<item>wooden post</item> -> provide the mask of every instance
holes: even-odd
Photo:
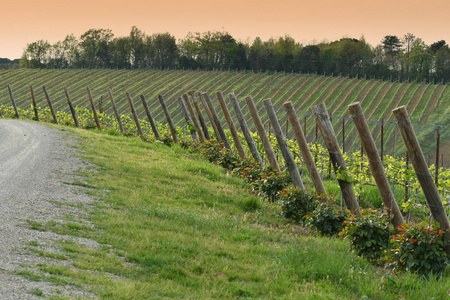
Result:
[[[330,155],[334,170],[337,176],[342,195],[348,209],[357,215],[359,215],[359,206],[351,183],[348,179],[347,168],[337,141],[335,133],[329,118],[328,112],[324,103],[320,103],[320,104],[312,106],[312,110],[315,115],[318,127],[323,137]]]
[[[197,120],[195,113],[188,96],[187,94],[183,94],[183,96],[182,96],[187,109],[190,115],[192,123],[193,123],[195,128],[197,132],[197,134],[201,142],[204,142],[205,140],[202,130]]]
[[[435,181],[436,187],[438,184],[439,166],[439,160],[440,136],[440,130],[438,127],[437,132],[436,150],[436,154],[435,171]]]
[[[253,138],[249,129],[246,121],[243,114],[238,101],[234,93],[230,93],[228,96],[230,100],[243,133],[246,141],[252,154],[252,155],[256,162],[262,164],[262,160]]]
[[[191,117],[190,117],[186,107],[182,98],[183,97],[179,97],[178,100],[179,103],[184,116],[190,133],[193,141],[196,141],[198,138],[196,132],[196,130],[191,127],[193,126],[192,124]]]
[[[45,86],[43,86],[43,88],[48,104],[49,108],[50,108],[53,119],[53,122],[56,124],[58,124],[57,118],[51,101],[47,90]]]
[[[110,89],[108,89],[109,98],[110,98],[116,119],[118,123],[119,129],[121,133],[124,133],[124,129],[123,124],[122,124],[120,115],[118,111],[113,97],[112,90]]]
[[[20,118],[20,114],[19,116],[18,108],[15,101],[12,91],[12,89],[10,85],[8,85],[8,88],[10,96],[13,106],[15,113],[15,118],[16,116],[19,120]]]
[[[250,113],[258,134],[260,138],[264,148],[267,158],[272,169],[279,171],[280,169],[279,165],[277,161],[276,157],[270,142],[260,118],[257,110],[254,104],[253,97],[249,96],[245,98],[245,99]]]
[[[217,127],[215,121],[214,123],[214,118],[203,96],[201,92],[198,92],[197,95],[201,102],[204,108],[212,126],[215,133],[216,137],[218,141],[223,142]]]
[[[342,122],[342,153],[345,153],[345,119],[343,119]]]
[[[218,115],[212,102],[208,94],[205,92],[206,93],[202,93],[202,94],[207,105],[214,119],[214,122],[219,132],[219,135],[222,140],[226,149],[231,149],[231,146],[226,135],[218,117]]]
[[[389,209],[389,213],[393,215],[392,222],[395,228],[403,224],[404,220],[400,210],[396,202],[391,188],[387,179],[380,155],[378,153],[376,145],[368,125],[360,103],[356,102],[349,105],[348,108],[360,138],[362,146],[367,156],[371,172],[376,184],[382,201],[385,207]]]
[[[200,125],[203,131],[204,136],[206,140],[211,140],[207,126],[203,117],[203,115],[198,104],[198,102],[195,96],[194,91],[190,91],[189,93],[191,97],[192,101],[192,103],[197,114],[198,119],[200,123]]]
[[[126,94],[127,98],[130,108],[131,112],[137,128],[138,133],[142,139],[143,137],[144,139],[144,134],[142,129],[140,125],[140,121],[139,120],[131,97],[129,93],[127,92]]]
[[[89,87],[87,87],[88,96],[91,106],[93,114],[96,124],[96,125],[99,130],[101,130],[101,126],[99,121],[97,113],[93,99],[91,91]]]
[[[272,125],[274,132],[276,138],[282,154],[284,158],[286,165],[291,177],[294,186],[303,190],[304,190],[304,186],[298,169],[296,165],[292,154],[288,146],[277,117],[274,109],[270,99],[264,99],[263,103],[266,109],[270,122]]]
[[[74,108],[67,89],[68,88],[64,87],[64,91],[67,99],[70,110],[76,127],[79,127],[79,123],[76,112]]]
[[[102,114],[103,112],[103,97],[102,94],[98,103],[98,112]]]
[[[300,149],[307,168],[316,190],[317,195],[325,195],[326,193],[321,177],[318,171],[306,140],[305,136],[303,132],[294,107],[292,102],[287,102],[283,104],[290,123],[296,140]]]
[[[30,89],[32,101],[32,106],[34,113],[35,117],[34,118],[35,121],[39,121],[39,118],[37,105],[36,101],[33,87],[30,84]]]
[[[178,138],[176,130],[166,105],[164,99],[162,95],[158,95],[158,98],[161,105],[163,109],[165,115],[168,122],[169,128],[170,128],[174,143],[178,144]]]
[[[160,136],[156,125],[150,111],[148,106],[144,95],[141,95],[140,97],[145,111],[147,115],[149,122],[156,139],[159,140],[160,138]]]
[[[416,136],[409,116],[405,106],[398,107],[392,111],[397,121],[397,125],[401,134],[409,156],[420,184],[425,195],[429,207],[433,217],[446,232],[445,233],[446,240],[450,242],[450,224],[438,191],[428,168],[421,148]],[[450,256],[450,243],[446,248],[447,256]]]
[[[380,156],[382,163],[384,159],[384,120],[382,117],[381,122],[381,147]]]
[[[236,147],[239,155],[243,160],[246,156],[243,146],[240,140],[236,129],[233,121],[227,107],[221,91],[217,91],[216,94],[226,120],[229,128]]]

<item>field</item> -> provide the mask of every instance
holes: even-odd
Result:
[[[239,298],[314,299],[414,299],[432,298],[443,299],[448,295],[449,277],[423,279],[420,275],[410,274],[386,275],[382,267],[375,267],[348,251],[348,240],[315,236],[308,228],[296,225],[278,216],[280,209],[278,205],[262,201],[254,196],[238,177],[232,176],[225,170],[178,146],[167,147],[161,143],[143,143],[140,139],[107,134],[107,131],[70,129],[79,136],[84,158],[98,166],[98,172],[87,173],[86,182],[73,183],[87,187],[90,194],[98,197],[94,208],[89,208],[89,220],[94,226],[83,226],[86,220],[68,216],[66,221],[45,223],[29,222],[35,229],[51,231],[60,234],[61,241],[49,247],[33,240],[27,247],[39,255],[54,259],[53,263],[40,264],[24,273],[31,280],[54,282],[62,288],[73,286],[79,289],[87,289],[94,295],[104,299],[146,299],[150,298],[221,299]],[[67,235],[92,239],[100,243],[99,247],[91,248],[67,240]],[[62,201],[60,205],[74,205]]]
[[[129,92],[133,97],[139,117],[145,120],[145,112],[138,99],[141,94],[145,96],[155,119],[160,122],[165,122],[164,115],[157,100],[159,93],[165,97],[169,110],[177,125],[184,126],[184,119],[177,101],[178,97],[190,90],[208,92],[214,101],[216,91],[221,90],[225,95],[234,91],[249,122],[250,116],[245,106],[244,98],[249,95],[253,96],[263,121],[267,121],[266,114],[261,101],[266,98],[271,98],[281,122],[285,122],[286,117],[281,105],[287,101],[292,101],[296,107],[299,118],[305,125],[309,142],[315,141],[315,126],[310,111],[312,105],[324,102],[333,118],[333,122],[339,141],[343,141],[347,150],[352,152],[360,148],[346,106],[355,101],[360,101],[378,144],[381,142],[381,120],[384,119],[384,145],[385,153],[393,155],[404,155],[404,149],[390,110],[405,104],[413,121],[422,123],[414,125],[425,152],[434,161],[436,149],[436,130],[440,128],[440,153],[444,155],[444,161],[448,161],[450,156],[450,131],[436,124],[446,125],[450,117],[450,89],[448,85],[434,84],[419,82],[391,82],[376,80],[339,77],[327,77],[309,74],[277,73],[273,74],[245,72],[214,71],[146,70],[77,69],[73,70],[19,69],[17,70],[0,70],[0,104],[11,105],[7,85],[11,85],[15,99],[19,107],[28,109],[31,105],[30,84],[34,87],[39,106],[43,108],[47,107],[42,87],[46,85],[56,110],[69,112],[63,88],[67,87],[75,107],[90,108],[86,88],[90,87],[97,103],[102,99],[103,110],[108,114],[113,114],[107,91],[110,87],[118,105],[119,113],[130,115],[125,93]]]

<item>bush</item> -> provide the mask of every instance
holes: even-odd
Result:
[[[317,204],[317,199],[314,194],[294,187],[289,187],[284,189],[279,192],[279,203],[281,206],[282,211],[281,211],[280,215],[286,218],[299,222],[303,221],[308,213],[312,212],[316,208]]]
[[[344,222],[344,229],[339,234],[348,237],[350,240],[351,248],[357,251],[357,254],[369,260],[375,262],[382,258],[388,248],[390,237],[394,232],[394,228],[390,223],[386,214],[373,210],[360,210],[360,217],[352,216]]]
[[[251,181],[252,186],[255,190],[259,190],[263,197],[274,203],[280,196],[279,192],[281,191],[292,182],[290,177],[287,172],[276,171],[269,167],[260,170],[259,176],[255,176],[256,179],[252,182]]]
[[[426,222],[418,224],[405,224],[398,228],[400,233],[392,236],[391,243],[391,249],[386,263],[394,267],[394,270],[415,272],[426,275],[441,273],[450,262],[445,252],[446,240],[444,236],[444,231],[439,228],[439,222],[431,225]]]
[[[319,203],[315,209],[308,217],[310,223],[313,228],[317,229],[317,231],[323,235],[333,236],[339,233],[343,228],[343,223],[349,216],[347,212],[331,202],[330,200],[325,202]]]

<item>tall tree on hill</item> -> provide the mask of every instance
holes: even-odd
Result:
[[[130,37],[128,36],[126,37],[119,37],[114,39],[110,44],[111,67],[122,69],[131,69],[131,48]]]
[[[257,37],[256,37],[249,49],[249,62],[250,68],[256,70],[256,72],[264,71],[265,69],[267,54],[264,43],[262,42],[261,38]]]
[[[28,67],[37,68],[45,67],[47,63],[48,63],[50,59],[50,55],[51,45],[47,40],[39,40],[28,44],[22,56],[23,64]]]
[[[431,75],[433,59],[432,53],[429,46],[424,43],[420,38],[416,38],[411,45],[411,49],[410,54],[408,59],[409,65],[407,70],[409,70],[409,76],[414,78],[414,77],[418,78],[422,80],[425,79],[429,79]]]
[[[133,26],[130,33],[129,40],[130,45],[129,47],[131,64],[132,68],[140,68],[145,67],[145,45],[144,41],[145,37],[145,33],[144,33],[135,26]]]
[[[273,46],[274,58],[275,60],[274,65],[274,69],[279,70],[290,72],[295,69],[294,62],[294,58],[301,49],[302,48],[300,44],[296,42],[293,38],[288,35],[283,36],[285,37],[279,37]]]
[[[85,66],[94,67],[105,67],[110,65],[110,52],[109,45],[114,35],[110,29],[89,29],[88,31],[81,35],[80,40],[81,58]]]
[[[442,80],[445,84],[450,78],[450,50],[448,46],[449,45],[445,45],[441,47],[436,51],[435,60],[435,67],[436,77]]]
[[[383,47],[387,60],[388,64],[392,70],[397,70],[398,66],[398,61],[397,57],[400,52],[401,52],[402,48],[402,44],[400,40],[397,36],[393,35],[388,35],[386,36],[385,36],[381,43],[382,43]]]
[[[320,62],[319,60],[320,54],[320,48],[316,45],[308,45],[304,47],[299,51],[298,51],[294,59],[294,63],[296,67],[296,71],[299,71],[303,73],[313,73],[318,71]]]
[[[173,36],[168,33],[161,33],[152,35],[151,41],[151,45],[153,49],[154,57],[154,67],[157,68],[162,68],[162,69],[176,66],[176,61],[178,57],[178,48],[176,44],[176,40]]]

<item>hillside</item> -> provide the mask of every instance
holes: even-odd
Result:
[[[315,128],[310,111],[312,105],[324,101],[333,117],[333,122],[339,141],[343,141],[342,133],[345,133],[345,149],[355,151],[360,147],[347,110],[347,105],[358,100],[361,103],[378,143],[381,138],[380,130],[382,117],[385,123],[384,141],[386,153],[400,154],[404,151],[390,111],[394,108],[402,105],[406,106],[414,122],[447,125],[449,117],[450,89],[448,85],[408,82],[403,83],[340,77],[329,77],[306,74],[278,73],[274,74],[245,72],[212,71],[146,70],[74,69],[74,70],[20,69],[16,70],[0,70],[0,104],[11,105],[7,85],[11,85],[17,103],[20,108],[26,109],[30,107],[31,101],[29,85],[34,87],[39,107],[43,108],[47,106],[42,86],[46,86],[56,109],[69,112],[63,88],[67,87],[75,107],[90,108],[86,88],[90,87],[96,102],[103,98],[103,108],[106,113],[112,114],[112,108],[108,97],[107,88],[112,89],[120,113],[128,115],[129,110],[125,95],[126,91],[132,95],[140,118],[145,119],[145,112],[139,100],[139,95],[145,95],[153,115],[157,121],[165,122],[165,117],[157,99],[159,93],[165,97],[171,115],[179,126],[184,126],[184,119],[177,101],[178,97],[190,90],[209,92],[214,101],[216,91],[221,90],[225,95],[234,91],[241,103],[245,115],[250,122],[250,116],[246,108],[244,98],[249,95],[253,96],[263,120],[267,119],[261,100],[271,97],[281,122],[285,122],[286,117],[281,105],[287,101],[293,101],[300,119],[306,128],[309,142],[315,140]],[[434,156],[436,141],[436,126],[424,126],[417,124],[415,128],[425,148],[426,155]],[[445,128],[440,128],[442,151],[450,147],[445,147],[450,139],[450,135]]]

